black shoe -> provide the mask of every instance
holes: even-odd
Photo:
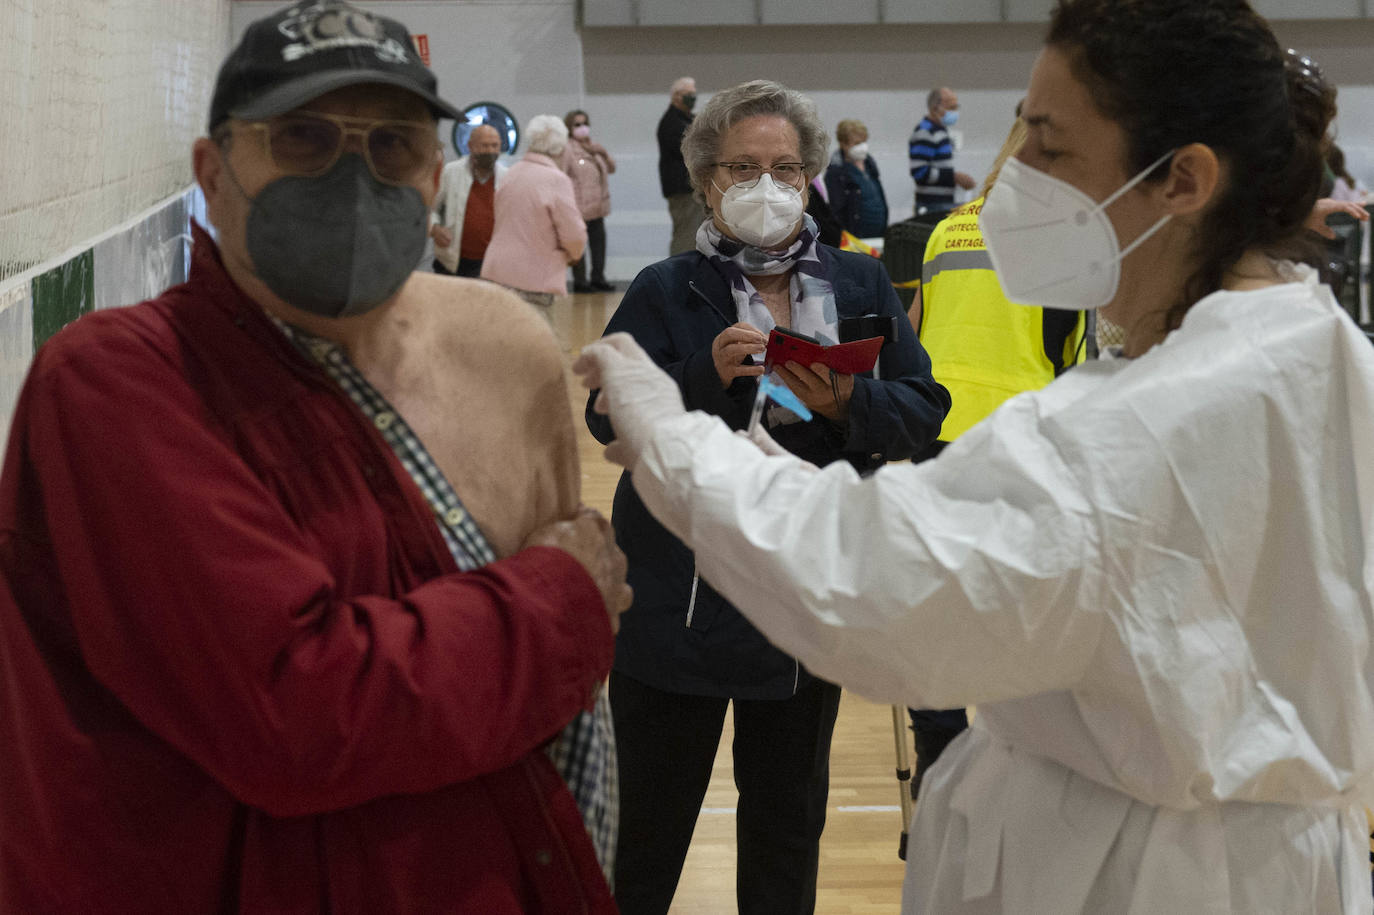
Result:
[[[616,291],[616,286],[612,283],[607,282],[604,280],[594,280],[589,284],[592,291],[599,292],[611,292]]]
[[[594,285],[584,282],[573,282],[573,292],[577,294],[583,294],[595,291]]]

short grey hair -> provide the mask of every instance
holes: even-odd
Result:
[[[683,76],[674,81],[670,88],[670,96],[686,90],[687,88],[695,86],[695,79],[690,76]]]
[[[813,101],[803,94],[772,81],[755,80],[715,93],[705,107],[690,124],[682,139],[682,151],[696,195],[702,201],[720,154],[720,148],[726,133],[741,121],[758,116],[781,116],[797,130],[800,155],[808,182],[820,174],[827,162],[829,139]]]
[[[568,138],[568,130],[563,120],[555,115],[542,114],[532,117],[526,127],[527,151],[547,155],[554,158],[559,157],[566,146]]]
[[[944,92],[948,91],[948,87],[938,87],[929,92],[926,99],[927,107],[927,111],[932,111],[941,103]]]

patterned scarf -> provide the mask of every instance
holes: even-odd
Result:
[[[783,252],[770,252],[723,236],[711,219],[706,219],[696,233],[697,250],[712,261],[728,281],[740,321],[747,322],[767,335],[776,324],[763,299],[749,280],[749,276],[774,276],[790,272],[791,312],[789,329],[814,337],[827,346],[838,342],[838,316],[833,287],[825,277],[816,250],[817,225],[809,214],[804,214],[802,231],[790,247]]]

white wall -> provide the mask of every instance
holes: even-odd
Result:
[[[203,131],[212,84],[228,41],[230,0],[20,0],[0,9],[0,97],[4,106],[0,129],[0,440],[5,437],[16,400],[34,352],[35,331],[93,308],[132,303],[183,277],[186,192],[192,181],[190,149],[193,138]],[[77,283],[57,291],[34,280],[78,261],[90,267],[90,287]]]
[[[906,138],[921,115],[927,90],[937,85],[951,84],[962,98],[960,166],[980,178],[1000,146],[1041,42],[1044,26],[1027,24],[944,25],[578,28],[574,0],[373,0],[360,4],[406,22],[413,32],[427,34],[442,95],[460,106],[484,99],[504,102],[523,124],[536,113],[561,114],[577,106],[590,112],[594,136],[616,156],[620,169],[611,179],[612,212],[608,220],[608,274],[622,281],[666,253],[671,228],[658,185],[655,127],[667,104],[668,86],[680,75],[695,76],[703,105],[712,91],[752,78],[774,78],[813,96],[828,127],[849,116],[866,121],[894,220],[911,214],[912,184],[906,172]],[[1374,21],[1275,23],[1280,40],[1315,57],[1342,91],[1339,135],[1354,173],[1374,185]],[[278,8],[277,0],[242,0],[234,4],[233,25],[236,36],[249,20]]]
[[[4,105],[0,131],[0,279],[14,275],[78,247],[191,184],[190,144],[202,130],[212,83],[226,45],[230,0],[44,0],[37,2],[8,2],[0,13],[0,98]]]

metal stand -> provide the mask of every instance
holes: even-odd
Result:
[[[897,761],[896,773],[900,797],[900,808],[902,819],[898,858],[905,861],[913,807],[910,789],[912,774],[906,729],[906,707],[893,704],[892,709],[895,748]],[[857,318],[844,319],[839,329],[840,342],[876,336],[883,337],[885,345],[898,339],[897,317],[880,317],[874,313]],[[880,363],[875,363],[871,374],[875,380],[881,377]]]
[[[892,713],[897,766],[896,773],[900,797],[900,806],[902,822],[898,854],[899,859],[906,860],[910,824],[913,807],[910,786],[912,775],[905,720],[907,713],[906,707],[894,704],[891,708]]]

